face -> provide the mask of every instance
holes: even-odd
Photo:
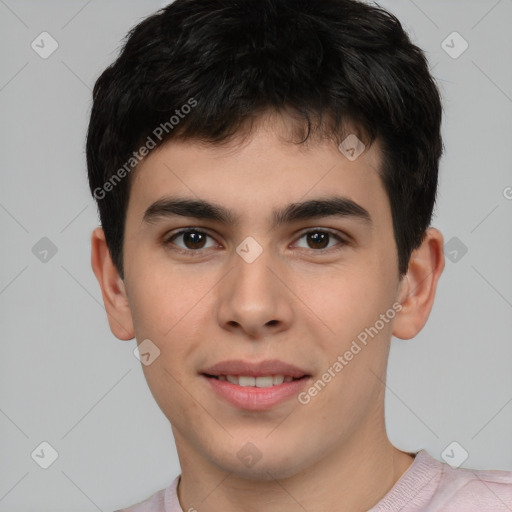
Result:
[[[323,141],[304,145],[287,142],[285,125],[278,119],[267,119],[245,142],[226,146],[201,145],[196,141],[174,141],[152,152],[135,172],[127,213],[124,248],[125,287],[134,333],[139,343],[147,339],[160,350],[158,358],[142,368],[154,398],[171,423],[180,457],[255,478],[286,477],[308,467],[326,455],[382,435],[385,372],[399,285],[398,262],[389,201],[378,174],[380,159],[378,144],[374,144],[354,161],[341,152],[333,142]],[[211,368],[217,364],[232,360],[250,364],[271,361],[278,366]],[[298,372],[292,382],[278,382],[293,371],[281,365],[292,365]],[[232,379],[238,376],[274,376],[272,388],[268,379]],[[176,199],[209,203],[191,209]],[[247,455],[260,459],[250,464]]]

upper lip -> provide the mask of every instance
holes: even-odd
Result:
[[[200,373],[215,376],[223,375],[240,376],[250,376],[254,377],[278,375],[289,376],[295,378],[299,378],[308,375],[308,372],[296,366],[275,359],[273,360],[266,360],[259,362],[251,362],[240,360],[231,360],[223,361],[201,371]]]

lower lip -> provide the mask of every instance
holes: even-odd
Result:
[[[267,410],[286,400],[298,395],[310,379],[310,376],[300,379],[265,388],[260,388],[252,386],[245,387],[202,375],[217,394],[235,406],[242,409],[256,411]]]

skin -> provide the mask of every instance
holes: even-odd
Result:
[[[182,470],[178,493],[183,510],[269,512],[344,510],[361,511],[370,509],[387,493],[413,462],[413,456],[394,447],[387,438],[384,415],[386,369],[391,336],[410,340],[424,327],[432,308],[437,282],[444,268],[443,237],[439,231],[430,227],[422,245],[412,254],[407,275],[400,279],[389,200],[378,174],[380,155],[378,140],[354,161],[348,160],[331,140],[317,140],[300,145],[290,143],[287,119],[271,115],[261,118],[247,139],[213,146],[193,141],[173,141],[151,152],[135,173],[127,213],[124,247],[125,280],[121,279],[111,259],[101,227],[92,232],[92,266],[100,285],[112,333],[121,340],[149,339],[160,349],[160,356],[143,370],[153,397],[171,423]],[[237,358],[249,360],[279,359],[303,368],[317,380],[349,347],[358,334],[374,324],[396,302],[402,309],[306,406],[292,398],[267,411],[243,411],[220,399],[197,372],[222,360]],[[358,203],[371,214],[372,225],[355,218],[326,217],[286,224],[271,231],[269,211],[292,203],[332,195],[334,191]],[[170,194],[217,203],[241,215],[239,224],[227,225],[184,217],[163,218],[151,224],[141,222],[146,209],[156,200]],[[183,235],[164,245],[172,233],[186,227],[206,230],[208,235],[200,254]],[[249,265],[235,252],[238,245],[251,235],[264,251]],[[247,468],[236,455],[250,441],[261,452],[261,460]],[[324,248],[311,242],[305,234],[326,229],[345,237],[346,245],[332,236]]]

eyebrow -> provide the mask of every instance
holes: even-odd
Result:
[[[360,205],[348,198],[339,196],[332,196],[325,198],[320,198],[298,203],[291,203],[283,208],[274,210],[271,215],[272,221],[272,230],[284,224],[296,221],[327,217],[354,218],[372,226],[372,218],[368,211]],[[219,205],[199,199],[193,199],[178,197],[166,197],[158,200],[149,206],[144,213],[142,223],[151,224],[161,219],[179,216],[202,220],[206,220],[235,225],[240,221],[240,216],[231,210]]]

